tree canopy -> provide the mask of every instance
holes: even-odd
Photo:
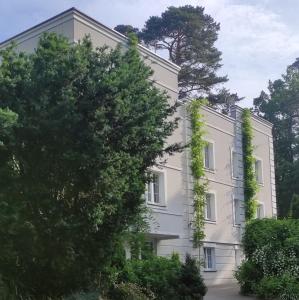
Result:
[[[269,93],[262,91],[259,97],[254,100],[255,111],[260,115],[274,124],[273,133],[275,160],[276,182],[278,206],[278,212],[280,216],[288,216],[290,209],[291,200],[294,194],[299,194],[299,108],[299,76],[298,59],[294,64],[288,67],[286,73],[279,79],[269,83]]]
[[[139,29],[130,25],[126,25],[120,24],[121,25],[117,25],[114,29],[115,30],[122,34],[126,36],[128,36],[133,33],[134,34],[138,36],[139,34]]]
[[[215,85],[228,81],[227,76],[217,76],[217,72],[221,66],[221,52],[215,47],[215,43],[218,37],[218,33],[220,26],[212,17],[204,13],[204,7],[186,5],[186,6],[176,7],[171,6],[160,16],[151,16],[146,22],[144,28],[140,31],[136,29],[139,39],[147,46],[155,50],[163,50],[168,52],[169,60],[181,67],[179,74],[179,97],[184,98],[190,96],[196,97],[208,94]],[[122,27],[128,25],[118,25]]]
[[[156,163],[158,158],[177,149],[179,145],[167,145],[166,140],[177,126],[177,120],[173,117],[176,107],[169,104],[166,94],[157,89],[149,79],[153,72],[140,59],[136,46],[136,41],[132,39],[127,51],[123,51],[119,48],[112,50],[106,47],[94,49],[89,38],[73,45],[66,39],[51,33],[43,36],[33,54],[17,53],[12,46],[0,51],[0,153],[0,277],[6,286],[23,297],[56,297],[78,290],[83,290],[100,282],[103,270],[109,263],[121,236],[135,221],[142,209],[147,169]]]

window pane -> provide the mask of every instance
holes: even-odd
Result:
[[[205,166],[205,167],[209,169],[210,169],[210,164],[209,149],[209,144],[207,144],[204,149]]]
[[[146,200],[149,202],[153,201],[152,200],[151,185],[153,184],[149,183],[148,182],[146,189]]]
[[[206,247],[208,248],[204,248],[204,268],[208,270],[213,270],[215,266],[214,255],[214,249],[212,248]]]
[[[236,225],[240,225],[240,201],[238,199],[234,199],[234,219],[235,217],[234,221]]]
[[[157,174],[154,174],[153,177],[153,187],[154,199],[154,203],[158,203],[160,202],[159,191],[159,178]]]
[[[262,183],[262,162],[260,160],[256,160],[255,163],[255,173],[256,179],[258,183]]]
[[[264,218],[264,216],[263,205],[261,204],[260,203],[257,207],[257,218],[260,219]]]
[[[238,176],[238,157],[236,152],[232,152],[232,163],[233,173],[233,177],[237,178]]]
[[[206,220],[211,220],[212,218],[212,207],[211,203],[212,199],[211,200],[212,196],[211,198],[212,195],[210,194],[206,194],[205,212],[205,216]]]

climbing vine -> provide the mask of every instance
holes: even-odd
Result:
[[[194,180],[194,185],[193,189],[194,195],[194,217],[193,224],[194,228],[193,237],[193,242],[195,247],[199,247],[201,244],[205,236],[204,231],[204,217],[205,199],[205,195],[207,188],[207,181],[205,177],[204,164],[204,156],[203,158],[204,147],[206,143],[203,138],[204,134],[203,128],[204,124],[202,115],[200,111],[201,106],[205,104],[205,100],[195,100],[190,103],[188,109],[191,120],[192,135],[191,138],[191,169]]]
[[[252,142],[253,138],[253,131],[251,121],[251,114],[249,109],[244,109],[242,116],[242,135],[243,153],[244,175],[244,187],[245,209],[245,215],[246,221],[252,220],[255,216],[257,204],[256,201],[256,196],[258,189],[258,185],[256,179],[254,167],[255,159],[253,155],[253,150],[254,150]]]

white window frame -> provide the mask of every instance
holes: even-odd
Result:
[[[209,160],[211,158],[212,160],[211,165],[212,163],[212,167],[207,167],[205,162],[206,162],[205,148],[204,146],[203,153],[204,166],[205,170],[212,172],[215,172],[215,164],[216,166],[215,159],[215,142],[211,140],[207,139],[205,139],[204,142],[208,144],[211,144],[212,146],[212,154],[213,155],[209,156]]]
[[[254,173],[257,183],[260,185],[264,185],[264,181],[263,166],[263,161],[260,157],[254,156],[255,161],[254,162],[254,171],[255,175]],[[260,180],[258,180],[256,172],[256,162],[259,161],[260,161],[261,170],[260,171],[260,176],[261,176]]]
[[[209,245],[204,245],[203,248],[204,266],[204,271],[207,272],[213,272],[217,271],[216,266],[216,250],[215,246]],[[210,250],[211,251],[212,265],[210,267],[208,266],[207,257],[208,253],[206,253]]]
[[[213,202],[211,206],[211,217],[209,220],[207,217],[207,212],[206,205],[205,203],[204,214],[204,221],[207,223],[211,223],[215,224],[217,221],[217,207],[216,192],[211,190],[210,190],[205,193],[205,198],[207,194],[213,195],[212,196],[212,198]]]
[[[234,226],[239,227],[240,227],[242,223],[241,218],[241,200],[237,197],[233,196],[232,198],[233,202],[233,222]],[[237,223],[236,216],[236,210],[235,201],[238,201],[239,203],[239,223]]]
[[[236,169],[237,173],[237,176],[234,176],[234,154],[238,156],[238,152],[233,148],[231,148],[231,175],[233,179],[239,179],[239,160],[238,162],[237,171]],[[238,157],[236,158],[238,159]]]
[[[158,176],[159,184],[159,202],[154,202],[153,183],[151,182],[146,184],[145,195],[146,204],[150,206],[156,206],[165,207],[167,203],[166,198],[167,200],[167,189],[166,184],[167,182],[166,171],[165,169],[161,169],[157,167],[153,167],[148,171],[153,174]],[[148,187],[150,184],[151,192],[151,198],[149,201],[148,196]]]
[[[257,206],[255,216],[256,219],[261,219],[265,218],[265,206],[263,202],[258,201],[257,204]],[[260,206],[262,207],[262,211],[263,213],[261,217],[258,216],[258,207]]]

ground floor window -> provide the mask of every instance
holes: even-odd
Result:
[[[209,247],[204,247],[204,270],[207,271],[216,271],[216,267],[215,252],[215,248]]]

